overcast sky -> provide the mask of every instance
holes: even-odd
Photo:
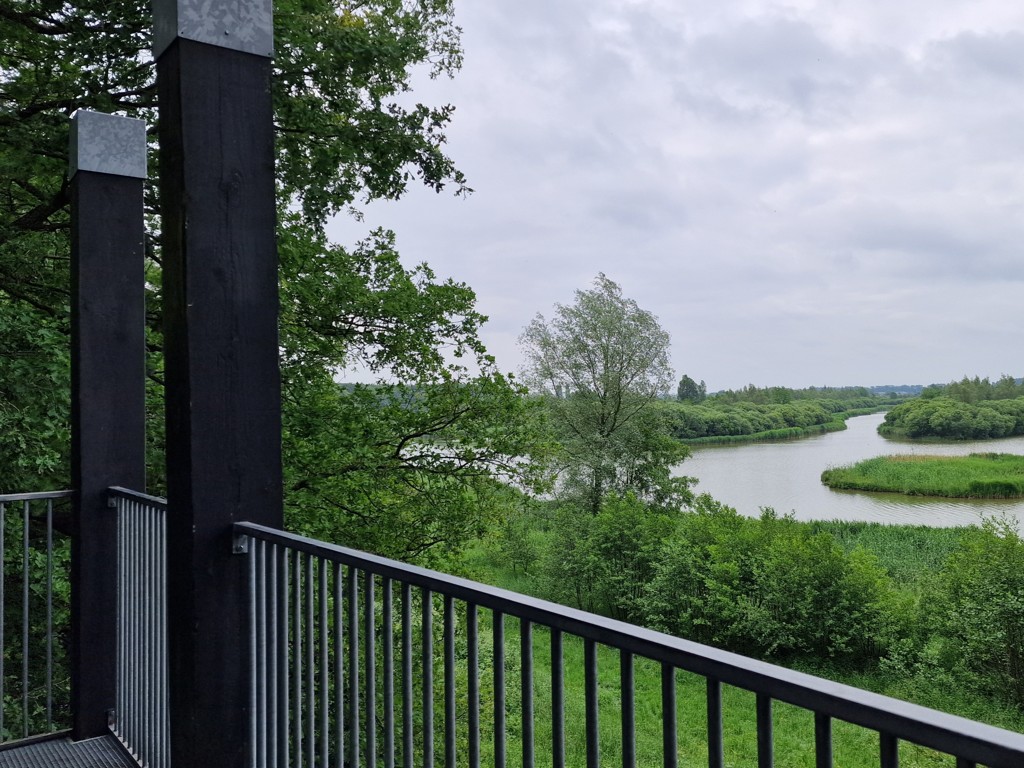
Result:
[[[671,333],[673,366],[715,390],[746,385],[822,386],[945,382],[963,375],[1024,375],[1024,253],[1024,4],[1010,0],[807,0],[464,0],[455,13],[464,31],[465,63],[456,80],[428,84],[418,91],[423,99],[457,106],[448,148],[476,192],[465,200],[416,189],[400,202],[371,205],[364,224],[338,223],[334,238],[347,243],[371,226],[393,227],[406,263],[428,262],[438,274],[469,283],[477,293],[480,310],[491,317],[483,336],[503,370],[519,369],[518,335],[537,311],[548,315],[604,271]]]

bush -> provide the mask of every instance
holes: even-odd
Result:
[[[858,549],[847,555],[832,537],[767,509],[759,520],[746,518],[704,496],[692,514],[684,516],[667,544],[642,602],[647,623],[664,631],[745,654],[768,658],[817,657],[848,661],[864,661],[882,656],[894,635],[894,589],[875,558]]]
[[[596,516],[576,505],[564,504],[555,513],[549,547],[542,564],[542,577],[545,594],[554,600],[627,621],[638,622],[642,619],[639,602],[644,588],[653,576],[663,543],[674,529],[678,515],[643,502],[630,492],[622,496],[609,496]]]
[[[950,557],[942,573],[933,603],[937,631],[943,643],[942,656],[945,666],[959,672],[965,683],[983,692],[1000,696],[1024,708],[1024,543],[1010,520],[987,520],[982,527],[965,534],[962,547]]]

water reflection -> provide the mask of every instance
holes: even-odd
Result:
[[[977,524],[985,513],[1008,512],[1019,520],[1024,518],[1024,501],[973,501],[910,497],[894,494],[833,491],[820,483],[820,473],[828,467],[843,465],[880,455],[905,454],[963,455],[975,452],[1000,452],[1024,454],[1024,437],[985,441],[925,444],[886,440],[876,433],[884,415],[875,414],[849,419],[847,430],[788,442],[716,446],[694,448],[692,457],[676,468],[676,473],[698,478],[697,492],[704,492],[748,515],[756,515],[763,506],[773,507],[780,513],[793,512],[799,520],[841,519],[938,526]]]

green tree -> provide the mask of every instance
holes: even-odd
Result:
[[[699,384],[687,375],[684,374],[680,380],[677,387],[677,401],[684,402],[701,403],[706,397],[707,391],[705,382],[702,379]]]
[[[561,452],[558,459],[562,494],[576,501],[596,516],[607,493],[633,491],[642,498],[673,505],[686,497],[686,479],[671,477],[669,469],[688,455],[686,448],[670,438],[666,414],[651,406],[669,388],[673,375],[668,358],[669,336],[660,326],[655,316],[624,296],[618,285],[599,273],[591,290],[577,291],[573,305],[557,305],[551,321],[539,313],[519,337],[525,360],[525,379],[531,390],[544,398]]]

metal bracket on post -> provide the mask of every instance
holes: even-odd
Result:
[[[245,534],[235,534],[233,540],[233,546],[232,550],[233,554],[248,554],[250,548],[249,545],[249,537]]]

